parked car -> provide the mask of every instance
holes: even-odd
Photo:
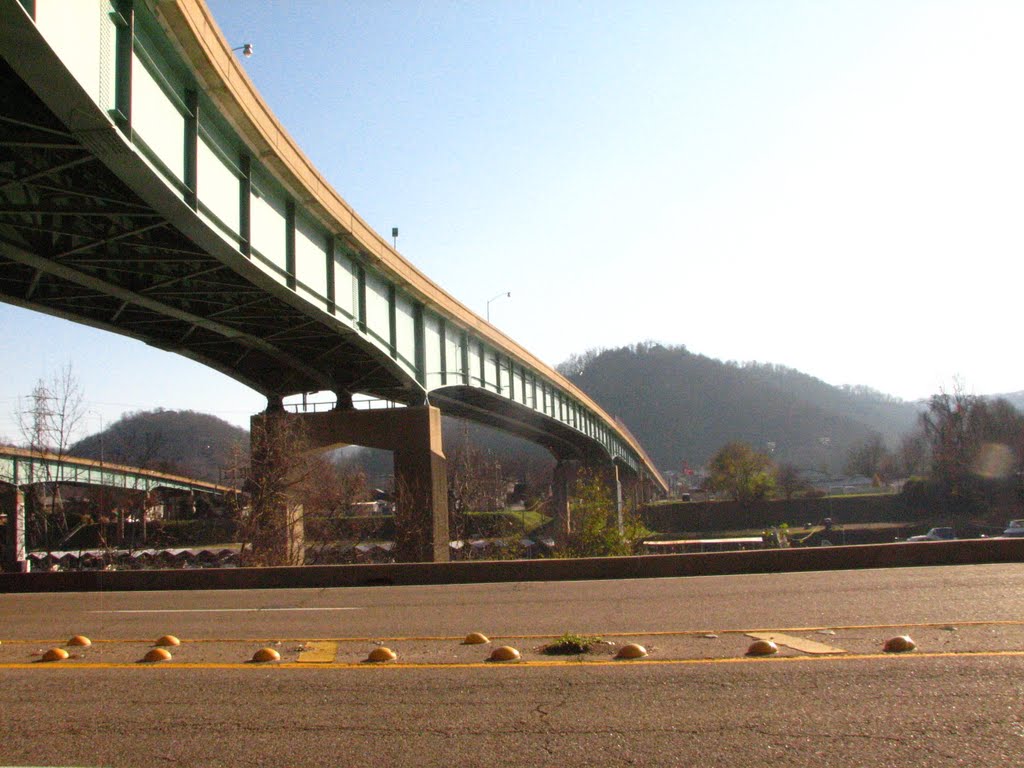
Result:
[[[1010,521],[1007,527],[1002,534],[1002,537],[1013,538],[1024,537],[1024,519],[1016,519]]]
[[[955,533],[953,527],[936,527],[931,529],[925,534],[912,536],[907,539],[908,542],[937,541],[944,541],[956,539]]]

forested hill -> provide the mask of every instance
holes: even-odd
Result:
[[[842,470],[849,450],[877,431],[894,447],[901,435],[913,429],[920,407],[863,387],[834,387],[801,372],[776,365],[728,363],[688,352],[686,348],[644,344],[574,356],[558,368],[614,416],[621,418],[644,446],[660,469],[678,471],[684,462],[694,467],[704,464],[721,447],[732,440],[745,440],[761,451],[770,451],[777,462],[787,461],[806,468]]]
[[[675,347],[644,344],[575,356],[558,368],[614,416],[621,418],[663,470],[679,470],[684,462],[694,467],[705,464],[716,451],[731,440],[745,440],[764,452],[774,443],[773,459],[806,468],[842,470],[850,449],[877,431],[894,447],[901,435],[913,429],[920,407],[865,388],[838,388],[792,369],[773,365],[725,363]],[[234,446],[248,450],[248,432],[209,414],[159,409],[125,415],[102,432],[79,441],[69,451],[75,455],[176,473],[217,482],[223,469],[231,466]],[[472,441],[503,457],[532,454],[528,446],[508,447],[504,437],[472,431]],[[452,450],[463,438],[464,426],[447,424],[445,442]],[[381,465],[381,474],[391,470]]]
[[[232,425],[216,416],[192,411],[158,410],[127,414],[104,430],[79,441],[70,448],[71,455],[163,471],[215,482],[221,479],[221,470],[232,465],[234,448],[239,447],[247,454],[249,443],[248,431]]]

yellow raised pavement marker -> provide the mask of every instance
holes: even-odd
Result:
[[[644,646],[633,643],[622,646],[614,658],[628,660],[642,658],[648,656],[648,651]]]
[[[883,650],[888,653],[903,653],[913,651],[918,647],[908,634],[890,638],[883,644]]]
[[[477,632],[472,632],[465,637],[463,644],[467,645],[484,644],[489,643],[490,639],[484,634]]]
[[[382,646],[380,646],[371,651],[367,659],[368,662],[377,663],[381,663],[393,661],[397,660],[397,654],[389,648]]]
[[[509,646],[501,646],[494,649],[489,658],[490,661],[503,662],[518,661],[522,658],[519,651],[513,647]]]
[[[844,654],[848,652],[837,647],[816,641],[777,632],[747,632],[746,635],[752,639],[768,641],[778,646],[784,646],[804,653],[816,655]]]
[[[258,663],[280,661],[281,657],[279,652],[273,648],[265,647],[255,652],[252,658],[252,661]]]
[[[766,656],[778,653],[778,646],[772,641],[763,639],[759,639],[750,644],[746,653],[747,656]]]
[[[338,642],[322,641],[315,641],[306,643],[303,649],[299,654],[297,658],[297,663],[332,663],[336,660],[338,646]]]
[[[52,662],[66,660],[69,656],[68,652],[61,648],[51,648],[42,655],[41,660],[44,662]]]
[[[154,648],[147,652],[143,658],[143,661],[147,663],[153,663],[171,660],[172,657],[169,651],[164,648],[158,648]]]
[[[83,647],[90,647],[92,644],[91,640],[87,637],[82,635],[75,635],[68,640],[67,644],[68,646]]]
[[[155,641],[154,645],[160,647],[174,647],[182,645],[180,639],[173,635],[167,635],[162,636]]]

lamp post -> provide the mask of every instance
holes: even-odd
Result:
[[[504,298],[511,298],[511,291],[505,291],[496,295],[487,301],[486,306],[486,318],[489,324],[490,322],[490,307],[491,303],[499,299]]]
[[[252,56],[253,52],[253,43],[244,43],[243,45],[230,49],[234,52],[237,51],[241,51],[243,56],[247,58]]]

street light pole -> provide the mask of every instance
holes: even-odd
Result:
[[[487,301],[486,306],[486,318],[489,324],[490,322],[490,307],[491,303],[499,299],[504,298],[511,298],[511,291],[505,291],[496,295]]]

